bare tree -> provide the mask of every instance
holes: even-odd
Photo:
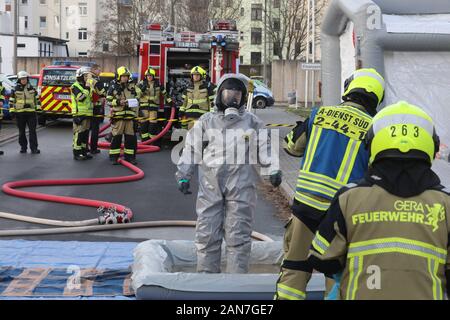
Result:
[[[188,30],[196,32],[206,32],[208,29],[208,24],[210,19],[224,19],[237,20],[240,14],[240,10],[243,0],[183,0],[180,6],[179,17],[178,15],[179,26],[181,26]]]
[[[127,54],[136,54],[143,30],[146,24],[153,22],[161,23],[164,26],[169,25],[174,25],[181,29],[197,32],[207,32],[209,20],[217,18],[224,19],[238,19],[242,0],[167,0],[116,0],[110,1],[106,0],[102,0],[101,7],[103,14],[102,18],[97,24],[96,32],[94,35],[93,47],[97,54],[118,55]],[[98,49],[103,47],[104,44],[108,44],[108,49],[106,53]]]
[[[300,57],[304,57],[308,48],[307,37],[307,23],[308,19],[307,12],[308,0],[281,0],[276,8],[272,6],[264,11],[266,22],[267,35],[273,44],[274,48],[274,56],[277,56],[281,59],[294,60]],[[317,44],[320,40],[319,27],[321,23],[323,13],[327,0],[316,0],[316,28],[317,32],[315,38]]]
[[[103,53],[116,55],[127,54],[136,54],[143,29],[148,22],[161,19],[160,0],[128,0],[130,1],[117,0],[111,1],[103,0],[101,3],[101,9],[103,13],[102,17],[97,24],[96,32],[94,35],[93,47],[95,52],[105,44],[108,44],[108,51]]]

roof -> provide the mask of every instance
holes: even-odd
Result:
[[[67,40],[56,38],[45,36],[35,35],[19,34],[18,37],[21,38],[37,38],[41,41],[45,41],[50,42],[61,44],[65,44],[69,41]],[[8,33],[0,32],[0,35],[3,36],[9,36],[13,37],[14,36],[12,33]]]

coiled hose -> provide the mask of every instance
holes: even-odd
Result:
[[[133,216],[131,209],[119,204],[107,201],[94,200],[74,197],[50,195],[41,193],[18,190],[19,188],[45,186],[89,185],[118,183],[136,181],[144,178],[144,173],[141,169],[120,158],[119,163],[135,173],[127,176],[100,178],[88,178],[72,179],[50,180],[24,180],[5,183],[2,187],[3,192],[9,195],[22,198],[60,203],[93,207],[97,208],[101,207],[108,208],[114,207],[118,212],[126,214],[130,221]],[[104,224],[101,218],[76,221],[65,221],[31,217],[10,213],[0,212],[0,218],[14,220],[36,224],[55,226],[59,228],[22,229],[16,230],[0,230],[0,237],[46,235],[93,232],[127,229],[162,227],[195,227],[196,221],[155,221],[139,222],[120,224]],[[170,119],[163,130],[156,136],[149,140],[138,144],[138,148],[137,153],[145,153],[158,152],[160,148],[151,144],[160,139],[170,130],[175,114],[175,107],[172,107]],[[252,236],[255,240],[264,241],[273,241],[269,237],[253,231]],[[111,143],[105,142],[98,143],[100,149],[109,149]],[[104,132],[110,126],[110,122],[101,128],[100,133]],[[100,134],[99,138],[105,136],[105,134]]]

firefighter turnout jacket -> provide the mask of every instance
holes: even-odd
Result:
[[[111,104],[113,120],[119,120],[125,118],[129,120],[132,120],[136,118],[138,114],[138,109],[134,110],[130,108],[126,105],[122,105],[120,101],[131,99],[138,99],[138,93],[135,84],[130,81],[126,84],[122,84],[116,80],[111,82],[111,84],[107,96],[107,101]]]
[[[285,137],[283,145],[285,151],[294,156],[302,158],[296,189],[293,209],[294,215],[305,214],[314,219],[320,218],[328,208],[332,199],[338,190],[350,182],[355,182],[363,178],[368,166],[369,157],[363,141],[373,119],[367,114],[363,106],[350,102],[346,102],[338,106],[324,106],[313,110],[310,117],[305,122],[298,122],[296,127]]]
[[[209,84],[203,80],[200,81],[195,82],[188,87],[183,94],[183,104],[180,108],[180,112],[189,118],[198,118],[204,114],[212,110],[214,103],[215,96],[214,89],[215,89],[213,85]]]
[[[87,81],[89,87],[92,91],[92,100],[94,108],[94,114],[97,115],[102,115],[104,114],[103,109],[104,107],[102,102],[102,98],[106,97],[106,92],[105,88],[104,83],[100,81],[98,77],[91,75]]]
[[[40,109],[40,103],[38,97],[37,91],[32,85],[28,83],[25,85],[18,83],[13,90],[9,100],[10,104],[10,112],[19,114],[35,112]]]
[[[450,265],[449,255],[450,205],[449,191],[439,185],[427,186],[425,191],[420,190],[416,196],[400,197],[385,190],[382,186],[382,178],[375,175],[368,175],[365,179],[355,184],[350,184],[339,191],[317,233],[313,241],[308,261],[315,269],[328,274],[342,273],[340,288],[340,299],[444,299],[444,294],[448,289],[448,281]]]
[[[138,95],[140,108],[141,110],[158,111],[160,105],[162,101],[166,96],[166,92],[163,86],[159,84],[157,80],[149,82],[146,78],[138,83],[137,88]]]

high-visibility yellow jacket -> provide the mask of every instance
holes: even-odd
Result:
[[[88,87],[81,84],[77,80],[71,87],[72,109],[72,116],[93,116],[93,108],[92,95],[93,91]]]

